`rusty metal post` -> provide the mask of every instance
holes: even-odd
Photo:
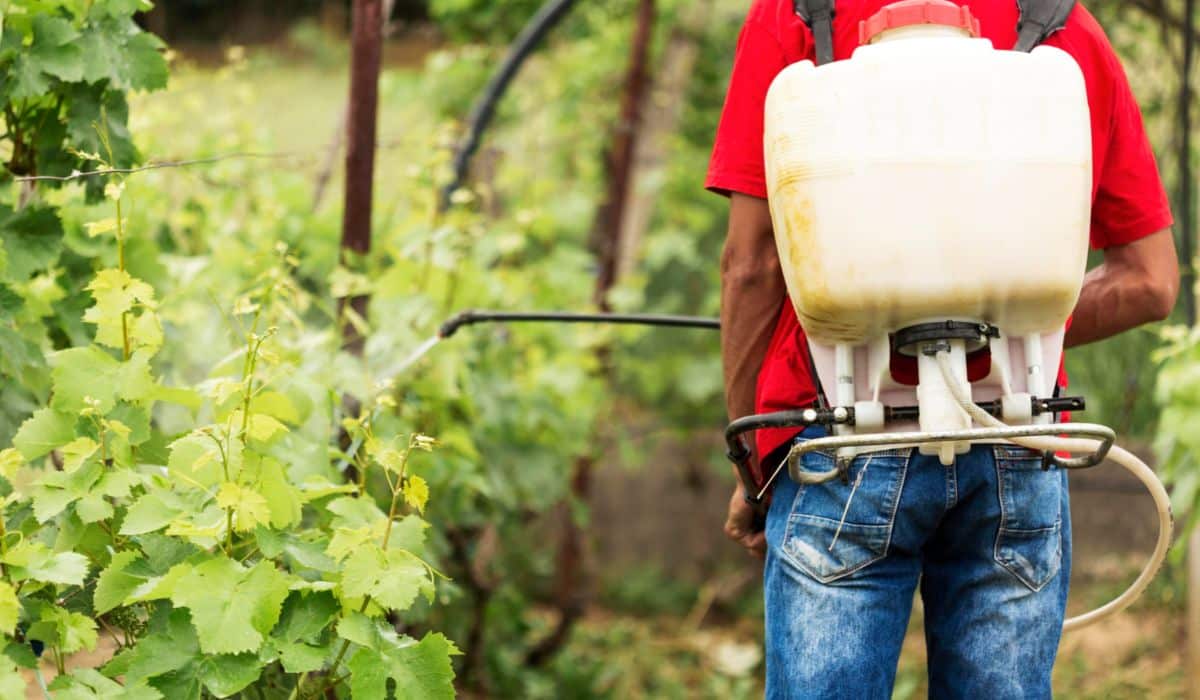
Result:
[[[383,0],[354,0],[352,11],[352,48],[349,103],[347,113],[344,210],[341,244],[344,260],[353,255],[363,255],[369,252],[371,244],[372,207],[378,103],[378,85],[382,56],[382,20]],[[345,326],[347,344],[354,352],[361,352],[363,339],[351,323]],[[351,308],[362,317],[366,317],[367,297],[355,297],[348,300]]]

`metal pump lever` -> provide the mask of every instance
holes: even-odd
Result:
[[[1062,468],[1083,468],[1100,464],[1116,437],[1110,428],[1089,424],[1053,424],[1033,426],[1014,426],[1008,431],[998,428],[976,429],[943,433],[913,432],[839,436],[815,439],[794,447],[787,457],[764,482],[759,482],[751,466],[752,452],[745,442],[745,434],[764,428],[806,428],[812,425],[853,425],[855,421],[854,409],[849,406],[827,409],[808,408],[745,416],[730,423],[725,431],[728,458],[734,465],[742,482],[746,500],[760,517],[765,515],[767,494],[785,464],[792,464],[789,472],[797,483],[821,483],[840,476],[838,468],[819,474],[800,472],[796,466],[802,455],[815,450],[848,447],[880,446],[952,441],[1000,439],[1048,435],[1071,435],[1100,440],[1099,448],[1093,454],[1076,458],[1060,458],[1052,455],[1047,459],[1051,463]],[[1085,410],[1085,400],[1081,397],[1033,398],[1032,415]],[[919,409],[915,405],[886,408],[885,419],[910,421],[919,419]],[[978,404],[985,412],[999,416],[1003,405],[997,400]]]
[[[937,432],[906,432],[837,436],[813,439],[794,446],[784,461],[788,467],[791,478],[798,483],[811,484],[824,483],[838,477],[841,472],[837,469],[821,472],[807,472],[799,469],[803,455],[820,450],[835,450],[848,447],[869,447],[902,446],[930,443],[963,441],[1008,440],[1014,438],[1052,436],[1079,437],[1096,440],[1098,444],[1094,452],[1078,457],[1066,458],[1050,455],[1048,459],[1059,468],[1078,469],[1096,466],[1104,460],[1116,437],[1112,429],[1098,424],[1076,423],[1045,424],[1012,426],[1001,428],[978,428]],[[773,480],[782,468],[782,463],[770,479]]]

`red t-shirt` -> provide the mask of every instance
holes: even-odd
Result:
[[[1098,22],[1081,6],[1077,6],[1063,30],[1051,36],[1045,43],[1064,50],[1076,59],[1084,75],[1091,115],[1094,172],[1091,245],[1098,249],[1128,243],[1168,227],[1173,219],[1137,105],[1120,62]],[[766,199],[763,155],[764,102],[768,88],[777,74],[791,63],[814,58],[812,36],[804,22],[794,14],[792,0],[755,0],[743,27],[736,50],[731,80],[715,143],[705,187],[720,194],[735,192]],[[815,400],[815,385],[810,375],[804,335],[791,304],[784,304],[758,378],[756,406],[759,413],[807,406]],[[1016,41],[1017,0],[953,0],[969,7],[980,23],[982,36],[991,40],[995,48],[1010,49]],[[889,0],[838,0],[834,25],[834,60],[848,59],[858,45],[859,24],[887,4]],[[758,432],[759,455],[768,455],[795,435],[795,429],[772,429]],[[1065,386],[1066,376],[1060,367],[1059,383]]]

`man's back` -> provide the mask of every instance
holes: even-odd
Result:
[[[1091,116],[1093,148],[1093,209],[1092,248],[1103,249],[1128,243],[1167,227],[1172,219],[1139,111],[1119,61],[1099,24],[1083,6],[1076,6],[1064,29],[1048,38],[1044,44],[1061,48],[1075,58],[1084,75]],[[763,104],[767,88],[781,69],[798,61],[813,58],[813,37],[802,19],[795,14],[792,0],[754,0],[739,41],[729,93],[718,131],[706,187],[721,193],[735,192],[766,199],[762,154]],[[794,408],[812,403],[816,393],[809,374],[803,334],[790,307],[784,306],[758,380],[756,409],[761,412]],[[1009,49],[1016,41],[1019,12],[1016,0],[953,0],[968,7],[979,21],[981,35],[999,49]],[[888,0],[837,0],[833,27],[835,60],[849,59],[859,42],[859,24],[887,4]],[[764,431],[759,437],[759,454],[768,455],[785,443],[795,431]],[[1059,384],[1066,383],[1065,374],[1060,373]]]

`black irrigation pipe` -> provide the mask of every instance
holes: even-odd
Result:
[[[692,328],[719,330],[720,324],[717,318],[656,314],[594,313],[549,312],[504,312],[468,310],[451,317],[440,326],[438,336],[443,339],[454,335],[461,327],[480,323],[497,322],[599,323],[604,324],[633,325]]]
[[[486,323],[533,322],[562,323],[588,323],[705,329],[710,330],[720,330],[720,323],[718,318],[661,314],[601,313],[543,312],[506,312],[475,310],[465,310],[446,320],[439,328],[436,338],[442,340],[451,337],[464,326]],[[362,443],[362,438],[355,438],[335,468],[340,472],[344,471],[351,463]],[[417,354],[414,360],[432,348],[432,344]]]
[[[465,181],[471,160],[479,146],[484,132],[492,120],[498,103],[526,60],[549,31],[563,19],[574,5],[577,0],[548,0],[522,29],[499,68],[493,76],[472,111],[466,135],[456,151],[453,163],[453,178],[442,190],[439,200],[439,211],[448,210],[451,196]]]

